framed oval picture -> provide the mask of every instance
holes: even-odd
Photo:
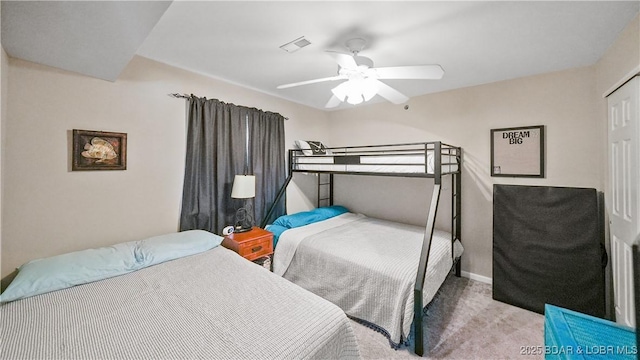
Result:
[[[127,133],[105,132],[73,129],[72,164],[72,171],[97,170],[126,170],[126,157]]]

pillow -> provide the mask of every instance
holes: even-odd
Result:
[[[265,229],[273,233],[273,247],[275,248],[277,244],[277,242],[280,236],[284,231],[288,230],[288,228],[280,225],[276,225],[272,224],[266,226]]]
[[[17,275],[7,288],[0,296],[0,302],[8,302],[53,291],[129,273],[136,270],[163,262],[205,251],[218,246],[222,241],[222,237],[202,230],[191,230],[182,232],[158,236],[139,241],[134,241],[101,248],[84,250],[31,261],[26,263],[20,267]]]
[[[325,146],[322,142],[318,141],[309,141],[297,140],[294,144],[296,148],[300,149],[305,156],[320,155],[328,155],[332,153],[328,150],[327,150]]]
[[[220,245],[223,239],[221,236],[202,230],[190,230],[181,232],[162,235],[141,240],[136,250],[136,257],[138,262],[144,267],[154,265],[171,260],[200,253],[208,250]]]
[[[284,215],[276,219],[272,224],[282,226],[288,229],[302,226],[327,219],[348,212],[346,208],[342,206],[332,206],[328,207],[323,207],[315,209],[309,211],[301,212],[289,215]]]
[[[0,296],[0,302],[7,302],[66,288],[115,276],[121,275],[138,269],[139,265],[134,255],[137,242],[129,242],[106,247],[79,251],[27,262],[20,267],[17,275],[7,288]]]
[[[313,211],[322,216],[326,219],[340,215],[349,211],[346,207],[338,205],[334,205],[334,206],[316,208]]]

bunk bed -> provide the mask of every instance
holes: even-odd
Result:
[[[333,206],[333,191],[334,175],[366,175],[431,178],[434,183],[426,224],[424,228],[388,222],[376,222],[376,226],[386,226],[393,231],[408,231],[397,238],[404,236],[415,236],[419,231],[419,238],[416,250],[420,252],[415,279],[410,281],[413,288],[413,297],[408,293],[408,303],[414,305],[398,316],[412,318],[415,341],[415,353],[420,356],[424,354],[423,323],[423,310],[435,293],[430,289],[425,291],[425,281],[427,270],[432,271],[435,254],[431,254],[433,247],[438,247],[444,237],[450,247],[450,264],[454,267],[456,276],[460,276],[461,232],[461,168],[462,148],[435,141],[430,142],[383,145],[357,146],[325,148],[321,145],[316,153],[304,148],[292,149],[288,151],[288,175],[261,225],[266,226],[277,204],[285,193],[294,173],[309,173],[318,174],[318,199],[321,200],[321,186],[326,188],[324,201]],[[444,176],[451,176],[451,233],[444,233],[434,229],[435,220]],[[393,341],[388,331],[372,321],[352,316],[355,320],[359,320],[386,335],[394,348],[401,343],[406,343],[408,339],[402,335],[399,342]],[[308,225],[309,228],[324,228],[326,222],[337,222],[339,226],[350,226],[352,220],[355,225],[356,219],[345,219],[342,215],[328,220]],[[305,237],[306,229],[296,228],[283,232],[283,238],[299,231]],[[279,261],[276,246],[276,258],[274,264]],[[425,294],[430,295],[425,303]],[[324,174],[326,181],[320,180]],[[347,217],[355,214],[343,214]],[[386,231],[388,241],[390,233]],[[380,227],[372,232],[379,232]],[[443,283],[444,277],[438,287]],[[441,252],[437,249],[433,252]]]

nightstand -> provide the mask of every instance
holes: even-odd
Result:
[[[260,263],[264,263],[265,258],[269,258],[269,265],[273,251],[273,233],[258,227],[253,227],[250,231],[239,233],[233,233],[224,237],[222,244],[225,247],[237,253],[248,260]],[[264,266],[270,268],[266,263]]]

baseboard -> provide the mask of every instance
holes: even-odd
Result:
[[[464,271],[460,271],[462,276],[470,279],[488,284],[492,284],[492,278]]]

